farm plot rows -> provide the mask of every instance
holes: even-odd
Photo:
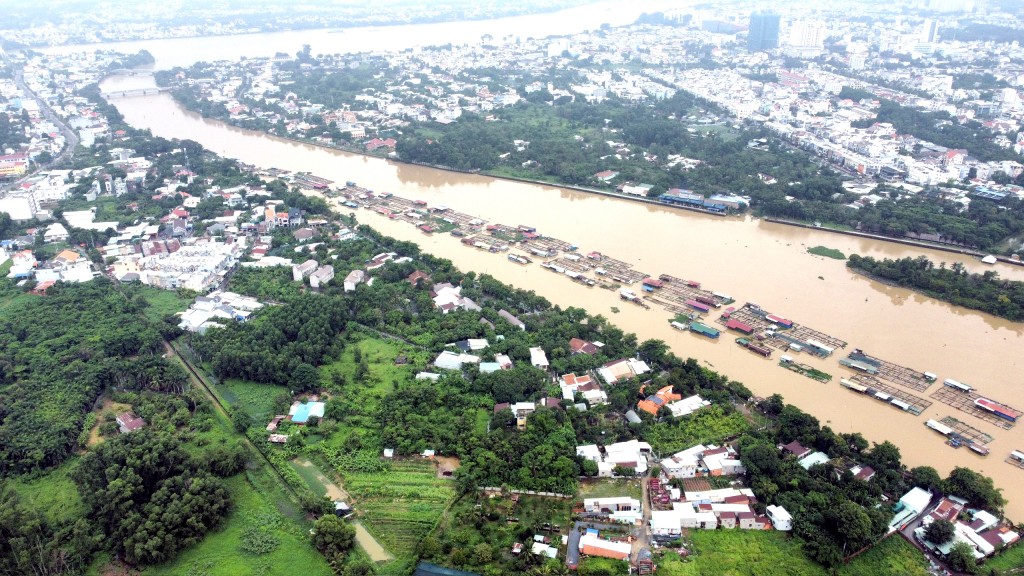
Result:
[[[400,558],[413,556],[420,540],[433,529],[442,513],[456,495],[450,480],[439,478],[432,461],[394,461],[391,471],[379,473],[345,473],[345,488],[352,496],[362,519],[363,525],[393,554]]]

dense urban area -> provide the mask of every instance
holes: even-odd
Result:
[[[151,72],[157,57],[98,46],[51,52],[46,45],[491,18],[578,8],[583,2],[441,4],[436,11],[413,11],[412,4],[338,5],[318,16],[313,3],[296,5],[291,19],[280,18],[282,4],[225,2],[186,17],[174,16],[178,2],[133,13],[71,0],[44,18],[20,4],[0,32],[0,431],[0,573],[7,574],[367,575],[748,574],[752,575],[1015,574],[1024,566],[1020,519],[1005,513],[1018,494],[968,466],[908,465],[896,443],[838,430],[778,393],[758,395],[722,367],[679,355],[663,339],[637,337],[597,311],[562,304],[374,229],[371,217],[407,223],[425,237],[456,236],[464,248],[612,295],[623,311],[665,309],[660,322],[699,340],[732,335],[736,344],[814,386],[832,381],[819,360],[846,354],[838,386],[880,401],[990,465],[1024,469],[1024,447],[1002,454],[986,446],[1023,414],[964,383],[846,349],[847,342],[686,279],[639,272],[627,256],[590,252],[523,224],[494,222],[433,202],[216,154],[194,139],[166,139],[129,123],[116,106],[120,100],[169,94],[187,109],[243,129],[404,164],[534,182],[721,219],[748,217],[967,254],[984,266],[1017,266],[1024,251],[1024,7],[1008,1],[924,0],[903,4],[862,3],[841,15],[801,4],[709,3],[644,14],[634,23],[550,38],[485,35],[470,44],[326,54],[298,44],[294,52],[156,70],[150,88],[104,88],[108,78]],[[1012,322],[1024,321],[1024,283],[920,257],[884,258],[816,246],[811,255],[841,259],[857,274]],[[932,416],[925,392],[962,418]]]

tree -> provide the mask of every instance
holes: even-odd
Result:
[[[941,489],[942,484],[942,480],[938,472],[933,468],[929,466],[920,466],[910,469],[912,484],[930,491],[937,491]]]
[[[938,545],[942,545],[952,540],[955,533],[955,528],[953,523],[945,519],[937,519],[930,523],[925,530],[925,537],[928,541]]]
[[[246,410],[239,408],[234,408],[231,412],[231,417],[236,431],[244,434],[249,428],[253,426],[253,420],[250,414]]]
[[[999,490],[995,488],[992,479],[966,468],[956,467],[950,474],[945,483],[946,492],[967,499],[971,505],[989,510],[998,513],[1006,502]]]
[[[977,563],[974,554],[973,548],[966,542],[958,542],[952,546],[946,559],[949,566],[953,571],[962,573],[973,574],[977,571]]]
[[[354,528],[335,515],[325,515],[314,522],[312,540],[315,547],[332,563],[340,566],[347,552],[353,547],[355,539],[355,532]]]
[[[313,366],[307,363],[302,363],[297,366],[294,371],[292,377],[292,384],[295,390],[302,392],[313,391],[319,390],[321,386],[321,380],[319,371]]]
[[[374,565],[367,561],[362,559],[359,559],[346,564],[343,574],[345,576],[371,576],[376,573]]]

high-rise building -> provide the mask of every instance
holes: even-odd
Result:
[[[816,20],[802,20],[793,23],[790,29],[789,40],[789,45],[804,48],[822,48],[827,33],[827,29],[824,22]]]
[[[778,14],[766,13],[756,13],[751,15],[748,34],[748,49],[751,51],[758,51],[774,49],[779,46],[780,17]]]
[[[932,19],[926,19],[924,21],[920,35],[920,41],[924,43],[935,43],[938,38],[938,23]]]

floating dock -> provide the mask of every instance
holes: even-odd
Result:
[[[986,422],[1007,430],[1012,429],[1016,423],[1016,420],[1011,420],[992,411],[981,407],[975,402],[979,399],[992,402],[990,399],[984,397],[976,390],[969,387],[971,391],[964,391],[959,388],[947,385],[943,385],[935,390],[930,396],[932,398]],[[1007,409],[1020,414],[1015,409],[999,404]]]
[[[890,404],[904,411],[917,416],[933,404],[931,402],[885,383],[872,376],[866,375],[856,375],[846,379],[842,379],[840,383],[844,387]]]

